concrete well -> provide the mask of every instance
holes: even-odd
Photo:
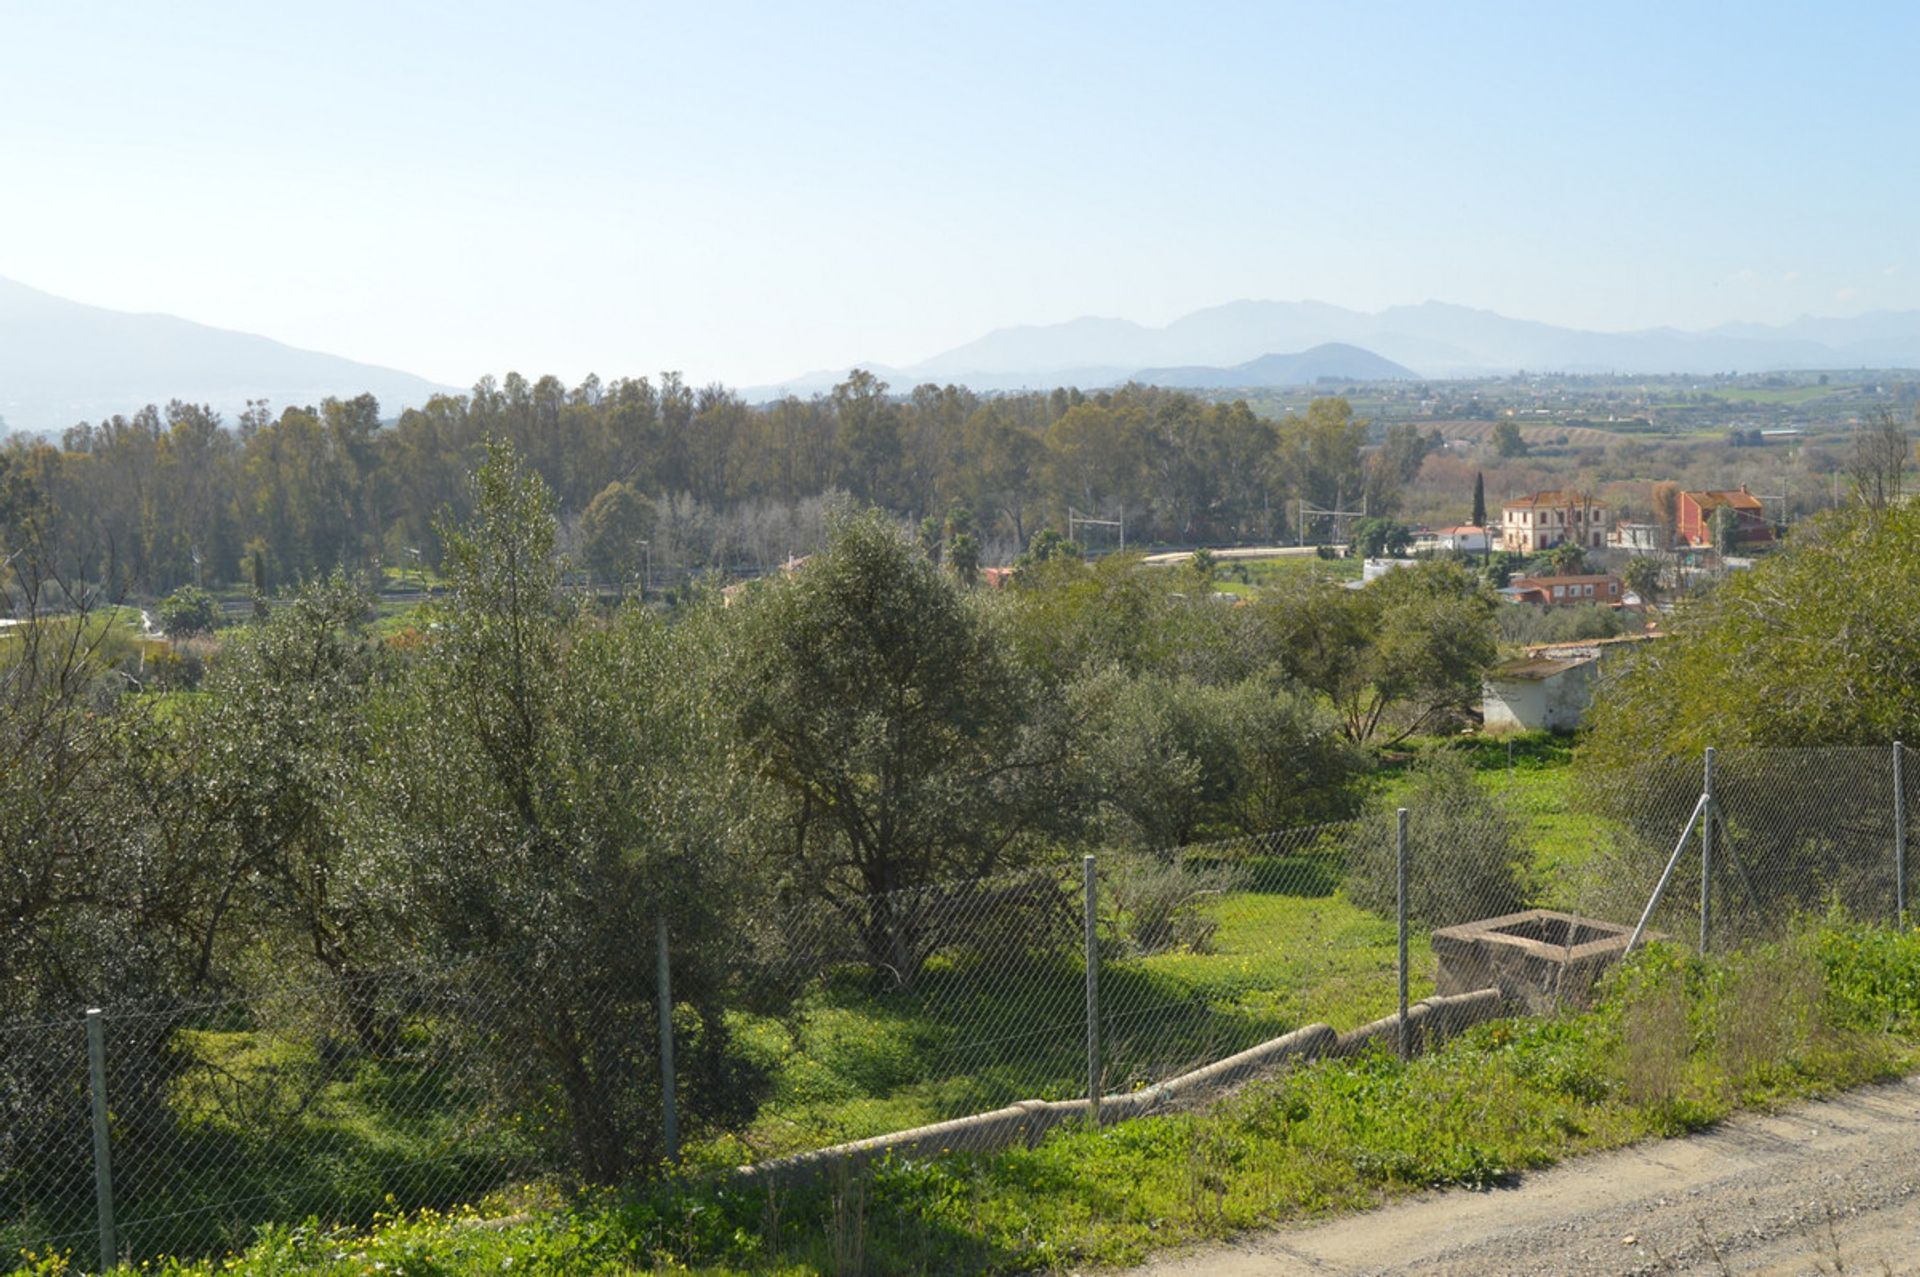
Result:
[[[1548,910],[1531,910],[1435,930],[1430,940],[1438,962],[1435,991],[1445,996],[1493,986],[1500,989],[1504,997],[1537,1014],[1564,1003],[1583,1004],[1604,969],[1624,955],[1633,929],[1606,922]]]

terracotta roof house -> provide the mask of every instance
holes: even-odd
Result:
[[[1489,529],[1471,524],[1417,531],[1413,538],[1413,549],[1421,550],[1454,551],[1472,553],[1485,553],[1489,548]]]
[[[1609,574],[1581,574],[1558,576],[1517,576],[1498,592],[1510,602],[1546,606],[1592,603],[1618,605],[1623,602],[1624,587],[1619,577]]]
[[[1556,490],[1510,499],[1503,504],[1500,531],[1501,548],[1508,552],[1532,554],[1569,542],[1585,548],[1604,547],[1610,511],[1605,503],[1583,493]]]
[[[1732,545],[1726,548],[1759,548],[1773,544],[1775,537],[1771,523],[1766,519],[1763,503],[1743,486],[1733,491],[1681,491],[1675,501],[1675,535],[1679,543],[1696,548],[1712,547],[1713,541],[1713,523],[1719,508],[1729,508],[1733,515]]]

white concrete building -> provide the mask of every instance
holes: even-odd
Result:
[[[1482,722],[1487,731],[1570,731],[1577,727],[1591,698],[1591,684],[1599,663],[1598,655],[1561,657],[1529,656],[1504,663],[1488,672],[1483,682]]]
[[[1609,511],[1606,505],[1585,494],[1566,491],[1548,491],[1506,501],[1502,508],[1501,543],[1506,552],[1534,554],[1569,541],[1584,548],[1604,548]]]
[[[1619,653],[1659,636],[1646,634],[1538,645],[1526,649],[1524,656],[1492,668],[1483,679],[1482,715],[1484,727],[1490,731],[1570,731],[1577,728],[1592,697],[1593,688],[1605,664]]]

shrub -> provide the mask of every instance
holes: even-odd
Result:
[[[161,631],[170,638],[178,639],[211,633],[215,626],[218,609],[214,598],[204,590],[190,586],[183,586],[166,597],[158,607],[158,620]]]
[[[1466,759],[1454,751],[1438,750],[1426,754],[1413,766],[1412,785],[1402,801],[1408,810],[1408,908],[1410,918],[1427,926],[1440,926],[1510,913],[1523,907],[1527,894],[1517,822],[1500,800],[1479,786]],[[1369,819],[1348,862],[1345,885],[1349,898],[1362,907],[1391,916],[1396,908],[1397,843],[1394,810],[1382,807]]]
[[[1241,885],[1241,874],[1227,866],[1202,867],[1181,862],[1165,863],[1145,858],[1124,862],[1107,880],[1106,891],[1119,933],[1136,954],[1146,955],[1180,949],[1195,953],[1208,952],[1219,923],[1203,906]]]

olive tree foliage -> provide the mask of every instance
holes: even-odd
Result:
[[[218,617],[218,604],[208,592],[193,586],[182,586],[171,593],[159,605],[157,618],[161,632],[171,638],[184,638],[212,633]]]
[[[174,876],[157,851],[151,817],[170,775],[136,761],[162,738],[151,717],[124,709],[120,678],[100,660],[106,627],[84,619],[34,617],[0,639],[0,1022],[65,1016],[109,994],[165,996],[175,990],[192,948],[175,924],[191,903],[174,890]]]
[[[338,574],[308,587],[229,639],[199,695],[180,711],[178,755],[189,763],[180,779],[187,792],[176,816],[172,842],[190,853],[204,886],[198,927],[200,960],[208,970],[269,962],[281,975],[305,967],[347,978],[395,956],[391,934],[383,922],[387,892],[381,865],[369,861],[349,831],[372,749],[367,720],[380,664],[378,645],[364,627],[371,601],[363,584]],[[358,1007],[363,1043],[372,1046],[373,1026]]]
[[[929,900],[1031,862],[1044,836],[1066,817],[1071,742],[1063,719],[1018,664],[990,609],[939,570],[879,512],[838,517],[825,550],[785,579],[765,583],[736,606],[737,725],[751,764],[779,799],[779,873],[787,891],[837,913],[875,975],[910,986],[933,950],[956,939],[946,921],[962,911]]]
[[[1102,844],[1164,855],[1192,842],[1310,823],[1348,814],[1348,786],[1363,764],[1329,712],[1273,677],[1252,677],[1222,686],[1152,673],[1131,679],[1111,670],[1078,683],[1073,690],[1084,726],[1088,788],[1097,800],[1095,830]]]
[[[1496,599],[1457,562],[1436,561],[1390,572],[1357,591],[1314,576],[1267,594],[1256,609],[1262,641],[1279,667],[1293,680],[1327,697],[1348,740],[1358,745],[1396,743],[1478,703],[1482,674],[1497,658]]]
[[[71,1024],[86,1007],[138,1007],[147,1014],[122,1020],[114,1040],[116,1130],[145,1149],[165,1150],[172,1130],[171,1088],[184,1062],[171,1045],[178,1011],[214,989],[198,944],[206,897],[192,851],[166,835],[186,789],[165,728],[135,696],[117,664],[113,622],[98,614],[45,615],[38,566],[25,557],[23,623],[0,637],[0,1022],[13,1026],[0,1044],[0,1193],[20,1211],[59,1211],[90,1198],[91,1167],[75,1155],[73,1096],[85,1094],[85,1054],[49,1048],[61,1029],[20,1026],[52,1020]],[[131,1158],[121,1170],[123,1184],[146,1169]],[[60,590],[64,603],[81,594]]]
[[[681,636],[644,616],[629,615],[601,630],[560,604],[550,496],[507,446],[493,443],[475,478],[471,520],[441,525],[451,596],[434,611],[430,644],[394,696],[375,773],[385,776],[382,813],[394,863],[404,869],[398,904],[421,948],[460,963],[468,995],[457,1004],[508,1103],[552,1111],[548,1127],[567,1142],[580,1175],[611,1183],[662,1155],[654,1005],[656,918],[667,917],[684,1054],[681,1075],[690,1110],[716,1122],[738,1119],[754,1100],[753,1080],[732,1054],[718,1002],[728,930],[753,899],[733,849],[715,719],[694,693]]]
[[[1408,808],[1408,911],[1410,919],[1429,926],[1444,926],[1511,913],[1525,906],[1528,890],[1525,871],[1526,852],[1518,820],[1496,795],[1478,783],[1468,762],[1458,753],[1438,748],[1424,753],[1411,769],[1411,784],[1393,803]],[[1344,884],[1348,897],[1359,906],[1389,917],[1396,913],[1398,886],[1397,813],[1384,803],[1369,817],[1348,859]]]
[[[1920,622],[1910,601],[1920,596],[1920,507],[1908,502],[1879,510],[1861,505],[1796,526],[1794,538],[1747,570],[1727,577],[1706,595],[1684,603],[1669,624],[1669,637],[1638,650],[1599,686],[1589,717],[1587,758],[1596,766],[1626,765],[1666,755],[1696,755],[1703,747],[1865,745],[1920,737]]]

